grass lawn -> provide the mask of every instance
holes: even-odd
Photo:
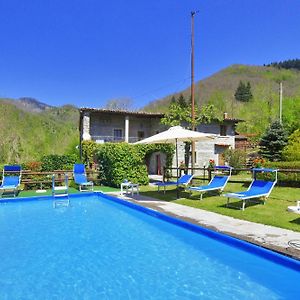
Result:
[[[300,215],[293,213],[287,211],[287,206],[296,205],[296,200],[300,200],[300,188],[280,187],[275,187],[267,200],[265,205],[254,203],[248,203],[244,211],[238,209],[225,207],[228,198],[217,195],[216,193],[204,194],[201,202],[199,193],[192,193],[181,191],[180,194],[180,199],[176,200],[176,191],[174,187],[167,188],[166,195],[162,192],[158,193],[156,187],[147,186],[141,188],[141,194],[158,199],[181,204],[214,212],[236,218],[283,228],[300,232]],[[247,185],[239,183],[228,183],[224,191],[225,192],[232,192],[247,190]],[[241,207],[241,202],[236,199],[231,199],[231,204],[236,205],[237,208]]]
[[[49,189],[45,192],[43,193],[36,193],[36,191],[35,190],[31,190],[21,191],[20,192],[18,195],[18,197],[27,197],[40,196],[44,196],[51,195],[53,190]],[[110,192],[119,191],[120,189],[104,186],[94,186],[94,191]],[[79,190],[72,187],[69,187],[69,193],[71,194],[80,193]]]

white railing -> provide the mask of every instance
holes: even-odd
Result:
[[[97,136],[93,135],[92,138],[92,140],[96,141],[97,143],[118,142],[125,142],[125,136],[120,137],[110,136]],[[141,139],[137,137],[129,137],[129,143],[133,143],[138,141]]]

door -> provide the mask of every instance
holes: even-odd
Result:
[[[157,154],[156,157],[156,173],[157,175],[161,175],[161,159],[160,154]]]

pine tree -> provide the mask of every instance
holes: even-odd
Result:
[[[178,105],[182,108],[187,108],[188,106],[188,105],[186,101],[186,100],[182,94],[181,93],[177,101]]]
[[[282,156],[282,152],[284,148],[287,144],[287,134],[285,130],[282,125],[279,121],[274,121],[270,126],[262,137],[259,144],[260,148],[260,153],[263,157],[268,159],[271,161],[277,161],[281,160]]]
[[[238,86],[234,95],[236,100],[239,101],[243,102],[247,102],[253,98],[253,95],[252,95],[250,82],[249,81],[246,85],[243,81],[240,81]]]
[[[247,87],[246,88],[247,90],[246,93],[247,91],[246,95],[245,95],[248,100],[247,101],[251,100],[253,97],[253,95],[251,89],[251,85],[249,81],[247,83]]]

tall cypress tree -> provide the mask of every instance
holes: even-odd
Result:
[[[262,137],[259,143],[260,149],[260,153],[263,157],[268,159],[271,161],[277,161],[281,160],[283,148],[287,145],[287,134],[285,130],[282,125],[279,121],[274,121],[266,131]]]

